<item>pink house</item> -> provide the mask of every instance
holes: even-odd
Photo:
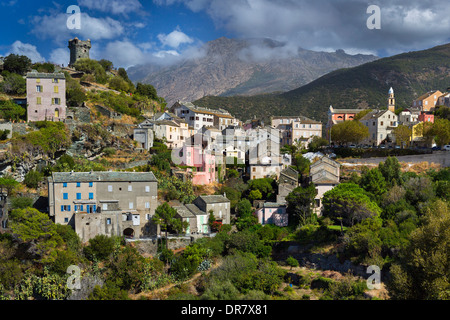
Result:
[[[434,123],[434,114],[425,112],[421,112],[421,113],[418,118],[419,122],[429,122]]]
[[[277,203],[266,202],[261,204],[261,207],[256,210],[255,214],[258,219],[258,221],[261,225],[270,224],[274,224],[280,227],[284,227],[288,225],[288,215],[286,212],[286,205],[281,204]]]
[[[186,172],[192,175],[192,183],[195,185],[205,185],[213,183],[216,179],[215,164],[215,157],[204,145],[200,144],[193,144],[189,143],[190,138],[186,140],[188,141],[179,149],[178,153],[179,159],[176,161],[178,165],[187,167]]]
[[[47,73],[29,72],[26,77],[27,99],[27,120],[32,122],[37,121],[42,121],[46,120],[51,121],[63,121],[66,117],[66,92],[65,75],[62,73]]]

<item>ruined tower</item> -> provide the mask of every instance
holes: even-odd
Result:
[[[89,58],[89,51],[91,47],[91,42],[89,39],[85,41],[80,40],[76,37],[73,39],[69,40],[69,44],[68,47],[70,50],[70,58],[69,67],[72,67],[78,59],[85,58]]]

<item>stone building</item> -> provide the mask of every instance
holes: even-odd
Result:
[[[196,198],[192,203],[197,206],[201,211],[206,212],[209,218],[209,213],[212,209],[213,214],[217,221],[221,221],[224,224],[230,224],[230,200],[224,195],[203,195]]]
[[[157,180],[153,173],[149,172],[55,172],[48,179],[49,201],[49,215],[53,218],[55,223],[72,226],[84,242],[99,234],[123,236],[130,238],[140,238],[156,234],[155,226],[150,222],[157,206]]]
[[[281,170],[280,176],[278,182],[278,186],[277,203],[285,203],[286,201],[285,199],[287,195],[293,191],[294,189],[298,187],[298,175],[299,175],[298,171],[297,171],[291,167],[287,167],[287,168],[282,171]]]
[[[316,188],[317,194],[315,198],[315,203],[314,210],[317,215],[321,215],[322,204],[322,200],[324,193],[332,189],[339,184],[340,180],[340,164],[337,162],[325,156],[319,160],[310,165],[310,182],[314,184]]]
[[[78,59],[87,58],[89,59],[89,52],[91,48],[91,42],[89,39],[85,41],[80,40],[76,37],[73,39],[69,40],[69,44],[68,47],[70,50],[70,58],[69,67],[73,67],[73,66],[76,62]]]
[[[36,71],[27,73],[26,79],[27,101],[28,104],[27,111],[27,121],[63,121],[66,117],[66,84],[65,75],[62,73],[39,73]]]

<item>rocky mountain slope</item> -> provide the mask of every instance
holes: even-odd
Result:
[[[161,96],[167,100],[169,105],[178,100],[192,101],[210,95],[221,96],[242,95],[250,95],[274,92],[285,92],[306,84],[331,71],[341,68],[353,67],[377,59],[377,57],[370,55],[349,55],[340,49],[335,52],[316,52],[299,48],[294,48],[282,43],[268,39],[252,39],[242,40],[222,38],[206,43],[203,48],[204,55],[198,58],[186,60],[167,67],[161,67],[154,65],[135,66],[127,70],[129,76],[132,81],[152,84]]]
[[[439,90],[444,93],[450,85],[450,43],[425,50],[405,53],[381,59],[355,67],[333,71],[299,88],[280,94],[257,95],[249,97],[219,97],[209,96],[193,102],[201,107],[223,108],[231,112],[242,120],[246,120],[255,116],[267,120],[270,116],[285,115],[304,115],[326,123],[328,109],[331,104],[336,108],[387,108],[387,95],[390,87],[394,88],[397,107],[408,107],[415,98],[431,90]]]

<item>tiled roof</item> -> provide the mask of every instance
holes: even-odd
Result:
[[[192,213],[196,216],[199,215],[206,215],[207,213],[201,210],[194,204],[186,204],[185,207]]]
[[[64,73],[44,73],[34,72],[30,72],[25,76],[28,78],[37,78],[60,79],[64,79],[65,81],[65,77]]]
[[[51,180],[56,183],[69,182],[93,182],[97,181],[108,182],[137,182],[146,181],[157,182],[155,175],[151,172],[116,172],[94,171],[92,172],[56,172],[52,173]]]
[[[222,195],[202,195],[204,196],[199,196],[204,202],[208,204],[215,203],[219,203],[230,202],[230,200]]]
[[[186,206],[182,205],[180,206],[173,206],[173,208],[177,210],[178,215],[179,215],[184,218],[188,218],[195,217],[195,216]]]

